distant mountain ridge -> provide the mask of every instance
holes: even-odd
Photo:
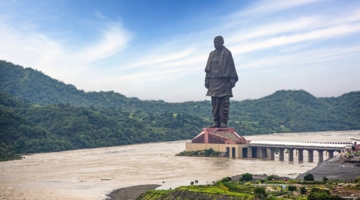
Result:
[[[230,125],[247,130],[247,126],[255,126],[254,122],[259,123],[259,117],[270,122],[274,126],[273,132],[286,131],[310,131],[352,129],[359,129],[360,105],[360,92],[350,92],[339,97],[323,98],[317,98],[305,91],[301,90],[282,90],[270,95],[256,100],[234,101],[231,102]],[[36,70],[30,68],[26,68],[4,61],[0,61],[0,91],[7,93],[13,96],[33,103],[45,105],[52,104],[69,104],[73,106],[92,107],[119,108],[126,111],[132,111],[137,110],[155,113],[185,113],[206,119],[211,120],[211,105],[210,101],[192,101],[180,103],[169,103],[162,101],[142,101],[136,98],[128,98],[121,94],[112,91],[106,92],[85,92],[81,90],[77,90],[75,86],[56,80]],[[296,128],[289,124],[299,120],[301,117],[307,125],[303,124]],[[314,120],[318,123],[323,123],[328,124],[328,128],[320,128],[312,123]],[[270,131],[267,126],[266,130],[260,131],[260,133],[266,133]],[[279,129],[280,126],[291,128],[286,130]],[[244,134],[248,132],[239,131]]]
[[[85,92],[70,84],[65,84],[31,68],[26,68],[4,61],[0,61],[0,129],[0,160],[2,155],[6,155],[10,152],[16,153],[54,151],[70,149],[95,147],[148,142],[187,139],[193,137],[205,126],[212,123],[211,108],[211,101],[194,101],[179,103],[169,103],[162,101],[142,101],[136,98],[128,98],[121,94],[113,92]],[[253,100],[231,101],[229,126],[234,127],[236,131],[242,135],[265,134],[277,132],[298,132],[360,129],[360,92],[349,92],[338,97],[318,98],[303,90],[281,90],[262,98]]]
[[[77,90],[74,85],[64,83],[48,76],[39,71],[29,68],[25,68],[21,66],[12,64],[12,63],[0,60],[0,69],[2,72],[0,75],[0,90],[13,96],[22,99],[35,103],[42,104],[49,104],[68,103],[75,106],[92,106],[99,107],[97,106],[130,109],[142,109],[147,110],[149,106],[142,106],[149,103],[154,106],[150,108],[152,112],[160,111],[158,112],[164,112],[173,110],[178,111],[182,111],[182,109],[177,109],[178,105],[188,104],[190,105],[194,103],[193,101],[180,103],[167,103],[161,100],[157,101],[142,101],[137,98],[128,98],[123,95],[112,91],[104,92],[85,92],[82,90]],[[258,100],[270,98],[275,99],[275,95],[280,98],[286,93],[290,93],[297,94],[300,99],[295,98],[296,101],[300,100],[302,95],[305,96],[311,96],[315,102],[316,97],[304,91],[281,90],[274,93],[274,94],[264,97]],[[201,107],[205,105],[207,109],[202,108],[201,111],[209,111],[209,101],[196,101],[197,105]],[[342,95],[358,98],[360,92],[352,92]],[[336,101],[327,101],[330,103],[335,103]],[[171,108],[167,109],[167,105],[171,105]],[[334,97],[330,98],[324,98],[327,99],[334,99]]]
[[[0,61],[0,69],[2,72],[0,75],[0,90],[19,98],[27,100],[34,103],[45,104],[54,104],[61,103],[65,104],[68,103],[75,106],[93,106],[116,107],[120,104],[126,104],[132,101],[141,101],[134,98],[129,99],[119,93],[109,92],[89,92],[87,93],[81,90],[77,90],[75,86],[61,82],[46,75],[39,71],[29,68],[27,68],[4,61]]]

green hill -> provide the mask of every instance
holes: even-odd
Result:
[[[149,142],[169,141],[193,138],[206,123],[203,119],[186,114],[178,113],[166,113],[158,114],[148,113],[141,111],[128,112],[117,109],[106,108],[102,107],[76,107],[69,104],[63,104],[43,105],[27,103],[0,92],[0,161],[14,158],[16,154],[59,151],[83,148],[88,148],[120,145]]]
[[[190,139],[200,132],[202,127],[211,124],[211,101],[195,101],[179,103],[169,103],[162,101],[142,101],[136,98],[128,98],[121,94],[113,92],[85,92],[81,90],[77,90],[75,86],[58,81],[36,70],[20,66],[4,61],[0,61],[0,129],[0,159],[19,153],[43,152],[137,143],[186,139]],[[236,131],[242,135],[265,134],[277,132],[298,132],[360,129],[360,92],[350,92],[339,97],[323,98],[317,98],[303,90],[282,90],[260,99],[240,101],[231,101],[229,126],[234,127]]]
[[[245,128],[248,127],[258,127],[259,124],[262,128],[258,131],[262,133],[273,132],[292,132],[315,131],[342,130],[359,129],[360,127],[359,121],[360,111],[360,106],[357,100],[360,96],[360,92],[354,92],[346,94],[336,98],[317,98],[306,92],[301,90],[295,91],[283,91],[278,91],[273,94],[257,100],[249,100],[238,102],[232,102],[232,108],[236,108],[231,110],[232,119],[236,120],[234,126],[238,124]]]
[[[65,104],[68,103],[75,106],[101,106],[118,108],[116,107],[128,106],[133,102],[140,102],[140,100],[127,98],[123,95],[112,92],[90,92],[86,93],[81,90],[77,90],[76,87],[70,84],[66,84],[60,81],[53,79],[39,71],[30,68],[26,68],[4,61],[0,61],[0,69],[2,73],[0,75],[0,90],[11,95],[31,102],[45,105],[46,104],[56,104],[61,103]]]

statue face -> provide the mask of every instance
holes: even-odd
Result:
[[[217,49],[222,49],[223,47],[224,42],[220,39],[216,38],[214,40],[214,47]]]

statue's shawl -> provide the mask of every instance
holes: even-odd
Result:
[[[219,72],[220,76],[219,78],[235,78],[237,82],[238,80],[238,76],[235,67],[233,58],[231,53],[225,46],[221,53],[219,62],[220,68]],[[216,50],[215,50],[211,52],[210,53],[205,70],[206,74],[207,75],[211,70],[211,61],[214,55]]]

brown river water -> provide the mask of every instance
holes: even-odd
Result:
[[[258,159],[244,159],[197,157],[180,157],[175,154],[185,150],[185,141],[174,141],[172,142],[152,143],[68,151],[49,153],[42,153],[30,155],[26,155],[24,159],[4,162],[0,162],[0,199],[25,199],[29,200],[50,199],[69,199],[74,200],[105,199],[107,194],[113,190],[119,188],[143,184],[157,184],[162,185],[160,189],[174,188],[181,185],[189,185],[191,181],[199,180],[199,184],[210,183],[227,176],[232,176],[248,172],[255,174],[274,174],[295,178],[299,173],[303,173],[315,167],[317,162],[308,163],[306,151],[304,151],[304,162],[298,162],[294,154],[294,162],[289,162],[285,153],[285,161],[279,161],[277,155],[274,161]],[[360,130],[358,131],[316,132],[246,136],[245,139],[258,140],[297,141],[350,142],[349,137],[360,137]],[[314,152],[314,161],[317,161],[317,152]],[[324,160],[328,157],[324,154]]]

